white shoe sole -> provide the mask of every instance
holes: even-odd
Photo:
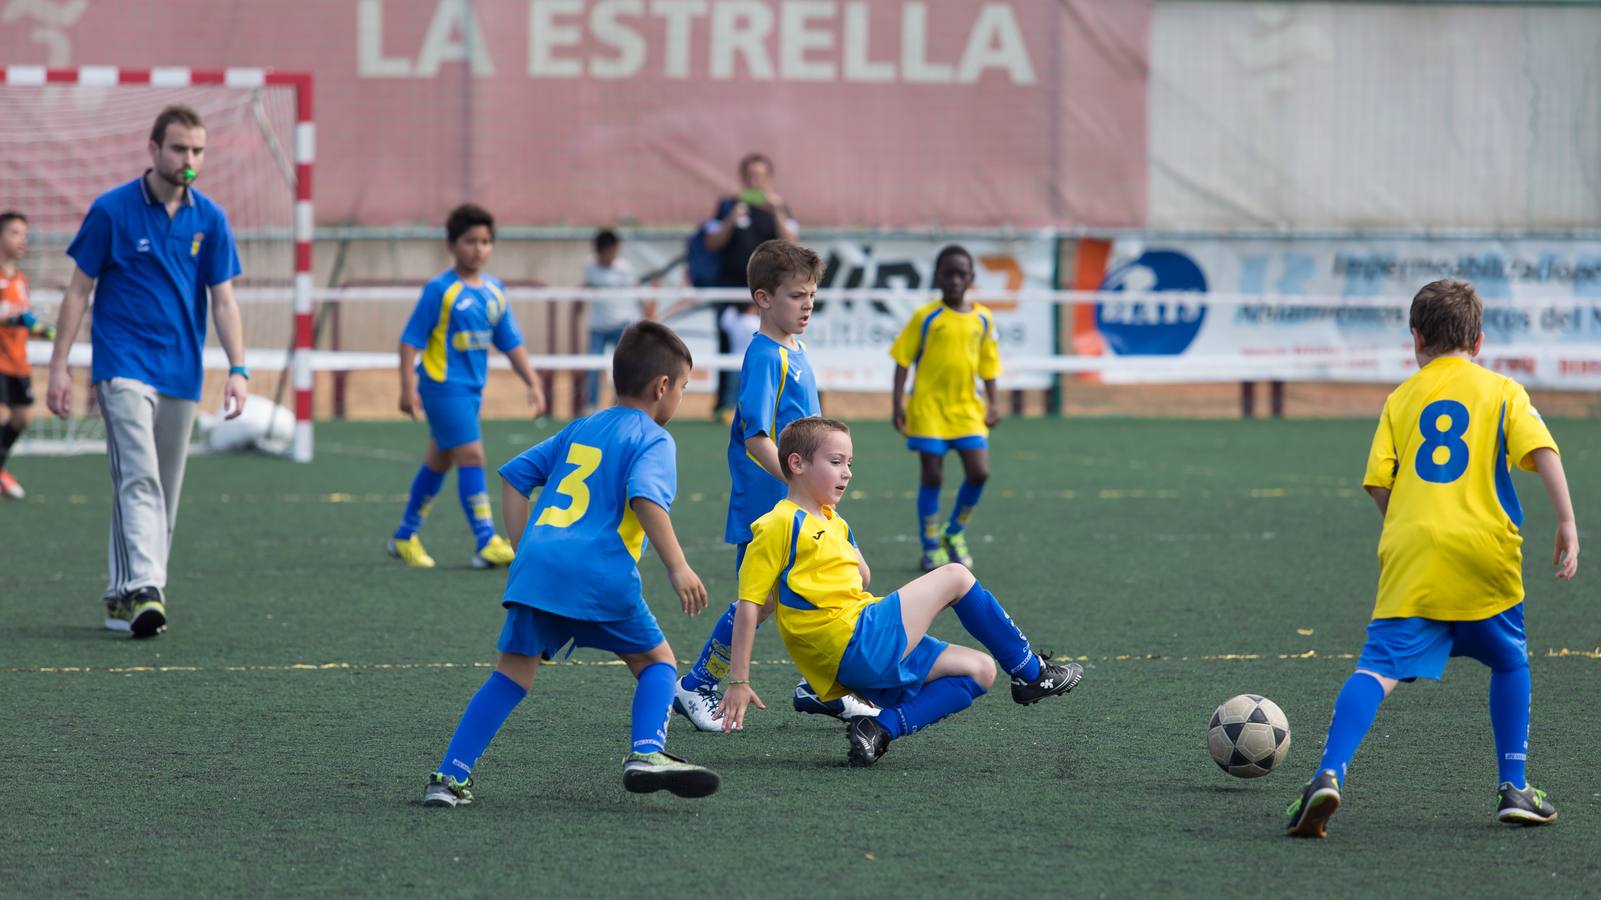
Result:
[[[131,633],[131,623],[127,620],[109,617],[104,620],[104,627],[111,631],[121,633]]]

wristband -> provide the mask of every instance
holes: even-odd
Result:
[[[746,685],[750,684],[749,680],[737,680],[727,679],[724,683],[728,685],[739,685],[741,684]]]
[[[245,366],[241,365],[231,366],[228,372],[229,376],[238,375],[242,377],[248,381],[250,377],[249,369]]]

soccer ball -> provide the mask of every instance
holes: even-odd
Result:
[[[1242,694],[1229,699],[1217,708],[1211,717],[1208,728],[1208,746],[1212,757],[1219,767],[1229,774],[1241,778],[1255,778],[1268,774],[1286,758],[1290,747],[1290,728],[1286,716],[1273,701],[1254,694]]]

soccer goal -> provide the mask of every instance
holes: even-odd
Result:
[[[236,281],[252,375],[251,391],[293,411],[268,420],[262,445],[306,463],[312,458],[312,170],[314,146],[311,75],[256,68],[221,69],[80,67],[76,69],[0,66],[0,141],[8,156],[0,171],[0,207],[21,211],[30,222],[30,249],[21,266],[30,283],[31,301],[41,318],[52,322],[74,267],[64,251],[96,196],[139,175],[149,167],[148,130],[163,106],[182,102],[199,111],[207,126],[207,159],[197,186],[226,210],[236,237],[244,274]],[[24,453],[103,453],[104,433],[83,375],[90,361],[89,327],[81,329],[70,361],[75,373],[74,418],[63,422],[40,411],[18,451]],[[204,363],[209,378],[201,413],[213,412],[226,361],[210,325]],[[50,347],[38,341],[29,343],[42,408]]]

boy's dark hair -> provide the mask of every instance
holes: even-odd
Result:
[[[174,124],[189,128],[205,128],[204,123],[199,113],[189,105],[176,104],[165,107],[155,120],[150,133],[150,140],[159,147],[163,146],[168,126]]]
[[[1414,297],[1410,311],[1410,327],[1417,330],[1426,353],[1439,354],[1460,350],[1472,350],[1482,330],[1483,304],[1473,285],[1468,281],[1456,279],[1441,279],[1425,285]]]
[[[614,351],[612,371],[615,390],[619,396],[640,397],[657,378],[665,375],[673,379],[680,377],[694,365],[691,352],[679,336],[667,326],[655,321],[643,320],[631,325],[624,331]]]
[[[785,280],[794,277],[802,277],[814,283],[822,279],[826,265],[817,253],[796,243],[780,239],[773,239],[761,243],[752,254],[747,264],[747,285],[752,294],[758,290],[763,290],[771,297]]]
[[[788,459],[793,454],[799,454],[803,459],[810,460],[822,444],[827,434],[835,432],[850,434],[850,429],[846,424],[837,420],[820,416],[808,416],[792,422],[782,430],[778,443],[778,452],[781,469],[786,479],[794,477]]]
[[[739,162],[738,169],[740,175],[744,177],[750,166],[760,163],[766,166],[770,175],[775,173],[775,169],[771,159],[764,154],[759,152],[747,153]]]
[[[950,244],[942,248],[937,255],[934,266],[934,271],[936,275],[947,258],[960,255],[967,258],[970,268],[976,269],[976,264],[970,252],[960,244]]]
[[[446,223],[447,241],[452,244],[473,227],[486,226],[492,241],[495,235],[495,223],[492,215],[482,207],[470,203],[460,205],[451,211]]]
[[[601,229],[593,236],[593,247],[597,254],[620,244],[620,238],[615,232],[609,229]]]
[[[27,225],[28,219],[23,213],[13,210],[8,210],[0,213],[0,231],[3,231],[12,221],[20,221]]]

